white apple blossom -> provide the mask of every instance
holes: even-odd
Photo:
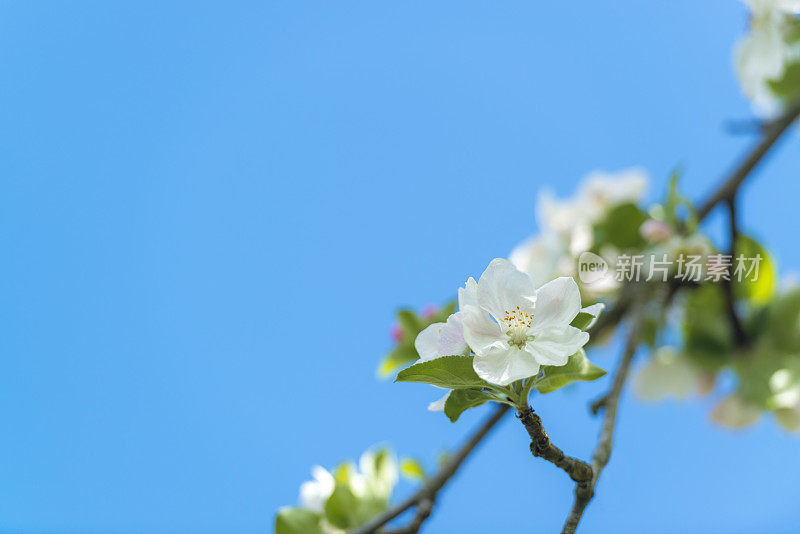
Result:
[[[670,397],[683,400],[697,393],[703,388],[703,374],[673,347],[666,346],[657,349],[651,358],[639,371],[634,380],[634,388],[638,397],[647,401],[658,401]]]
[[[359,468],[360,472],[358,475],[363,486],[363,490],[353,489],[357,496],[364,496],[377,497],[381,499],[388,499],[392,492],[398,480],[399,469],[396,457],[390,452],[385,450],[378,453],[368,450],[362,454],[359,460]]]
[[[557,278],[536,290],[531,277],[520,271],[507,260],[498,258],[492,261],[477,282],[477,303],[465,306],[462,318],[464,337],[475,356],[473,365],[477,374],[485,380],[500,385],[506,385],[517,380],[536,375],[541,365],[565,365],[570,357],[589,340],[589,334],[569,325],[581,310],[581,299],[577,285],[572,278]]]
[[[753,13],[757,16],[772,12],[778,12],[790,14],[795,14],[800,13],[800,0],[744,0],[744,3],[748,5]]]
[[[300,487],[300,503],[303,508],[319,513],[323,512],[325,503],[334,491],[335,481],[331,473],[321,466],[313,466],[311,471],[313,480],[302,483]]]
[[[638,202],[644,193],[648,182],[647,172],[637,168],[632,168],[613,173],[595,171],[587,175],[582,181],[575,196],[565,200],[556,199],[552,192],[545,190],[540,194],[537,203],[537,215],[540,226],[544,231],[553,231],[566,240],[572,254],[577,255],[591,247],[591,225],[601,219],[615,206],[628,202]]]
[[[779,111],[780,104],[769,86],[769,81],[781,79],[788,64],[800,59],[800,43],[794,38],[798,23],[792,14],[800,12],[800,0],[749,0],[748,4],[752,10],[751,30],[749,34],[740,41],[736,48],[734,56],[734,65],[744,92],[751,100],[758,113],[770,117]]]
[[[514,266],[531,277],[534,284],[538,287],[548,281],[560,276],[575,276],[575,260],[563,241],[555,233],[547,232],[536,236],[532,237],[519,244],[510,254],[509,259]]]

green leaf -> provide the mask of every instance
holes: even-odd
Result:
[[[800,352],[800,329],[798,325],[800,321],[800,289],[794,289],[785,292],[776,297],[770,304],[763,334],[766,342],[772,347],[788,353]]]
[[[736,243],[736,258],[733,258],[733,277],[737,297],[746,298],[753,304],[762,305],[769,301],[775,292],[777,275],[774,263],[767,250],[751,237],[744,235],[740,235]],[[751,266],[751,260],[760,256],[761,259],[758,264],[757,276],[754,280],[755,270],[748,275],[747,271]],[[736,271],[738,264],[737,259],[740,255],[744,257],[743,268],[740,281]]]
[[[444,407],[444,413],[453,423],[457,421],[461,414],[468,409],[480,406],[486,403],[489,399],[482,391],[470,389],[459,389],[451,392],[446,401]]]
[[[394,381],[399,382],[410,382],[425,383],[448,389],[466,389],[471,388],[478,389],[488,386],[486,382],[477,375],[473,368],[473,356],[446,356],[431,360],[420,362],[400,371]]]
[[[317,513],[304,509],[288,507],[284,507],[279,510],[275,521],[275,534],[321,534],[322,532],[319,525],[320,517]]]
[[[566,365],[562,366],[542,366],[540,373],[534,381],[534,385],[541,394],[549,393],[558,389],[575,381],[593,381],[605,375],[606,371],[592,364],[585,355],[585,351],[582,349],[570,356]]]
[[[784,100],[789,101],[793,100],[800,92],[800,61],[796,61],[786,66],[783,75],[780,79],[768,81],[769,87],[776,96]]]
[[[720,284],[707,284],[688,292],[684,309],[683,324],[684,352],[698,365],[705,369],[716,370],[725,365],[731,358],[734,352],[732,334],[727,316],[724,291]]]
[[[685,228],[690,235],[696,231],[698,224],[696,211],[691,201],[681,194],[678,189],[678,182],[682,173],[682,168],[677,168],[671,175],[665,202],[663,208],[663,215],[665,220],[670,226],[674,228],[679,226],[681,222],[685,223]],[[681,209],[685,207],[685,216]]]
[[[335,488],[333,492],[326,502],[324,509],[326,518],[330,524],[338,528],[347,529],[357,526],[358,522],[358,512],[359,502],[357,498],[346,484],[337,481]]]
[[[424,468],[420,462],[411,458],[406,458],[401,461],[400,468],[401,474],[407,478],[421,481],[427,478]]]
[[[600,223],[595,227],[595,247],[597,251],[605,245],[612,245],[622,250],[644,247],[645,241],[639,231],[641,225],[648,217],[639,207],[632,203],[625,203],[614,207]]]

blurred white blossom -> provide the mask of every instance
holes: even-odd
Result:
[[[775,115],[780,110],[780,103],[769,86],[769,82],[779,80],[783,75],[788,64],[800,58],[800,42],[797,38],[797,20],[794,14],[800,12],[800,0],[750,0],[746,2],[752,10],[750,32],[737,45],[734,56],[734,65],[744,92],[751,100],[757,113],[767,116]]]
[[[300,487],[300,503],[303,508],[319,513],[323,512],[325,503],[334,491],[335,481],[331,473],[321,466],[313,466],[311,471],[313,480],[302,483]]]
[[[573,257],[563,241],[554,232],[548,232],[528,239],[519,244],[510,254],[509,259],[518,269],[530,276],[535,286],[540,286],[548,281],[561,276],[574,276],[576,265]]]
[[[635,378],[634,383],[635,392],[639,398],[649,401],[659,401],[671,397],[677,399],[685,399],[696,394],[701,390],[703,383],[703,377],[699,370],[673,347],[665,346],[656,350],[650,359],[639,371]]]
[[[729,428],[738,429],[746,427],[755,423],[760,419],[761,411],[758,407],[748,403],[737,394],[733,394],[722,400],[715,408],[712,412],[711,417],[712,421]]]
[[[577,255],[591,247],[591,225],[603,218],[611,209],[618,205],[629,202],[638,203],[646,190],[648,179],[646,172],[637,168],[632,168],[613,173],[595,171],[586,176],[579,185],[578,192],[572,198],[559,200],[548,189],[540,193],[537,203],[537,217],[542,231],[551,231],[565,239],[572,254]]]

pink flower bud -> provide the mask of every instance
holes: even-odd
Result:
[[[422,309],[421,314],[425,320],[431,320],[439,311],[439,307],[434,304],[426,304]]]
[[[390,328],[390,333],[391,337],[395,343],[401,343],[403,336],[403,332],[401,327],[398,323],[394,323]]]
[[[640,226],[640,233],[649,243],[662,243],[668,240],[673,235],[670,227],[666,222],[653,219],[648,219]]]

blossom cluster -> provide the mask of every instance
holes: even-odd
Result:
[[[303,483],[300,487],[299,495],[300,507],[282,507],[277,514],[275,526],[276,534],[344,534],[348,530],[358,526],[387,508],[393,490],[398,480],[399,468],[397,458],[387,449],[378,449],[365,451],[361,456],[357,465],[352,462],[344,462],[332,472],[318,465],[312,468],[312,480]]]
[[[800,72],[800,20],[797,16],[800,11],[800,0],[745,0],[751,15],[749,32],[737,45],[734,56],[734,64],[744,92],[751,100],[755,109],[760,114],[770,116],[778,112],[787,98],[793,98],[800,94],[800,84],[797,77]]]

